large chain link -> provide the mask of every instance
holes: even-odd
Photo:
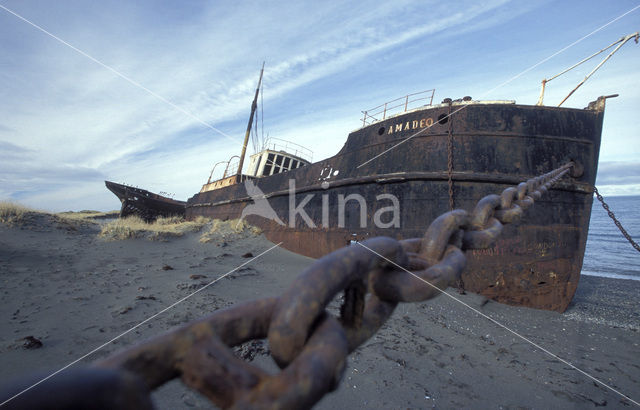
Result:
[[[466,264],[465,250],[493,247],[505,224],[517,222],[524,211],[572,167],[572,162],[553,171],[504,190],[500,195],[489,195],[480,200],[473,211],[453,210],[435,219],[423,237],[398,241],[387,237],[373,238],[359,244],[342,248],[319,259],[304,271],[280,297],[257,300],[214,313],[209,316],[94,363],[91,367],[69,371],[38,386],[8,403],[20,408],[25,405],[82,403],[100,398],[105,409],[112,405],[121,408],[152,408],[148,392],[176,377],[223,408],[310,408],[324,395],[337,387],[342,377],[348,355],[373,335],[391,315],[399,302],[418,302],[432,298],[459,278]],[[269,342],[271,354],[282,371],[273,375],[238,358],[229,348],[251,340],[266,338]],[[338,319],[326,311],[327,306],[340,292],[344,292],[344,301]]]

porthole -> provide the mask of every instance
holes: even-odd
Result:
[[[380,127],[378,131],[378,135],[383,135],[385,131],[385,127]]]
[[[448,115],[444,113],[443,113],[438,116],[438,123],[442,125],[447,123],[449,118],[448,119]]]

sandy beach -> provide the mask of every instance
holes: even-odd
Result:
[[[236,267],[273,246],[262,235],[221,233],[203,244],[200,231],[179,236],[109,240],[98,237],[101,224],[88,222],[64,222],[47,215],[36,214],[15,225],[0,224],[0,314],[3,326],[0,335],[0,386],[26,374],[54,372]],[[389,322],[373,337],[350,356],[341,386],[316,404],[318,409],[353,408],[397,409],[402,408],[534,408],[538,409],[597,408],[634,408],[633,403],[450,298],[441,296],[423,303],[399,305]],[[473,294],[460,295],[451,289],[450,294],[636,401],[640,400],[640,303],[640,281],[582,276],[574,302],[564,314],[502,305]],[[88,363],[215,311],[245,301],[280,295],[292,280],[314,260],[276,248],[82,361]],[[174,380],[152,394],[157,409],[214,408],[204,398]],[[252,363],[276,372],[265,341]]]

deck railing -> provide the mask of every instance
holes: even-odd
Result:
[[[427,90],[410,94],[387,102],[371,109],[362,112],[363,114],[363,127],[385,119],[389,116],[405,112],[411,109],[417,108],[420,105],[424,105],[429,106],[433,104],[435,89]]]
[[[223,179],[229,176],[237,174],[237,171],[239,163],[239,158],[236,154],[227,161],[221,161],[215,164],[212,170],[208,179],[207,184],[211,183],[214,176],[215,171],[218,165],[223,165],[224,169],[223,173],[221,177],[216,176],[215,180],[219,179]]]
[[[275,151],[284,151],[290,154],[294,155],[311,163],[313,159],[313,152],[309,149],[301,145],[285,140],[271,137],[264,143],[263,150],[267,149]]]

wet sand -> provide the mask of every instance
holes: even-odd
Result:
[[[21,227],[0,226],[0,315],[3,324],[0,339],[0,386],[25,374],[57,370],[248,260],[243,254],[257,255],[274,245],[262,236],[246,235],[200,243],[198,233],[163,240],[133,239],[109,242],[98,238],[98,224],[60,224],[40,215]],[[632,403],[450,298],[442,296],[420,304],[400,304],[386,326],[349,357],[344,377],[337,391],[324,397],[315,407],[321,409],[350,408],[595,408],[633,408]],[[640,401],[640,282],[582,276],[574,302],[564,314],[502,305],[472,294],[454,296],[633,399]],[[232,275],[220,281],[84,360],[89,362],[235,303],[279,294],[313,260],[276,248]],[[153,392],[153,401],[158,409],[213,408],[205,399],[174,381]],[[258,353],[252,362],[274,372],[276,367],[268,356]],[[29,335],[41,342],[42,347],[27,349]]]

